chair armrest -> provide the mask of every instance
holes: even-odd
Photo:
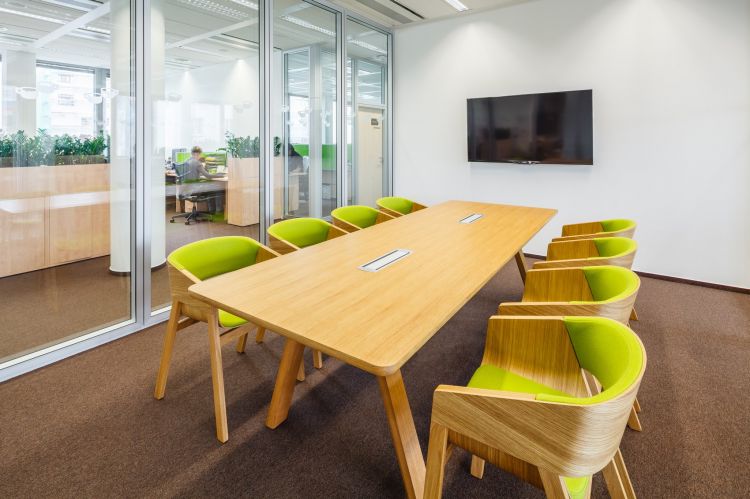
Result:
[[[626,411],[619,432],[599,427],[589,421],[598,411],[596,406],[577,405],[535,400],[535,395],[509,392],[440,385],[435,389],[431,422],[443,425],[453,432],[471,439],[562,476],[583,476],[595,473],[604,467],[618,448],[627,419]]]
[[[589,285],[583,270],[579,268],[558,268],[554,269],[536,269],[527,271],[522,302],[557,302],[580,301],[589,301],[593,300]]]
[[[332,221],[333,225],[349,233],[354,232],[360,230],[360,227],[335,217],[332,217]]]
[[[600,221],[595,221],[591,222],[586,222],[563,225],[561,235],[562,237],[575,236],[589,236],[595,233],[599,233],[604,231],[603,227]]]
[[[299,247],[291,243],[277,238],[269,234],[269,243],[270,249],[278,254],[282,255],[287,254],[300,249]]]
[[[379,224],[397,218],[389,214],[384,211],[378,211],[378,214],[376,218],[375,224]]]
[[[264,245],[261,244],[256,258],[256,264],[281,256],[281,254]]]
[[[403,214],[394,210],[392,210],[382,206],[378,206],[379,211],[380,211],[394,218],[397,218],[403,216]]]
[[[344,236],[348,234],[348,232],[334,225],[334,226],[329,227],[328,235],[326,240],[330,240],[339,237]]]
[[[546,261],[577,259],[598,257],[599,253],[594,241],[586,238],[581,240],[577,240],[557,242],[552,242],[548,244]]]
[[[498,308],[498,315],[503,316],[599,316],[602,306],[596,303],[588,304],[573,304],[565,302],[511,302],[509,303],[502,303]]]
[[[424,205],[419,203],[413,202],[411,211],[412,213],[416,211],[422,210],[427,208],[428,207]]]

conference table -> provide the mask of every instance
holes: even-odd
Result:
[[[189,287],[190,294],[208,303],[282,335],[286,338],[266,422],[269,428],[277,428],[288,416],[304,346],[310,347],[374,375],[378,380],[407,496],[421,498],[425,480],[425,461],[418,439],[401,372],[403,365],[471,298],[512,258],[520,254],[525,243],[545,225],[557,211],[550,209],[459,201],[449,201],[258,264],[210,279]]]

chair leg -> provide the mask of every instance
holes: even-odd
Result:
[[[636,397],[634,401],[634,407],[637,413],[640,413],[642,409],[638,400],[637,397]]]
[[[297,374],[297,381],[301,382],[305,380],[305,375],[304,356],[300,361],[300,363]]]
[[[482,479],[484,474],[485,466],[485,460],[475,455],[472,455],[471,465],[470,470],[471,475],[478,479]]]
[[[181,303],[176,300],[172,300],[172,307],[164,338],[161,359],[156,381],[154,393],[154,397],[159,400],[165,396],[166,385],[177,329],[181,311]]]
[[[620,450],[618,449],[610,462],[605,467],[602,471],[607,487],[609,493],[612,499],[635,499],[636,496]]]
[[[539,467],[539,473],[543,484],[544,490],[548,499],[569,499],[569,495],[563,477],[543,469]]]
[[[315,368],[320,369],[323,367],[323,361],[322,352],[318,350],[313,350],[312,354],[313,356],[313,365]]]
[[[228,439],[228,428],[222,362],[220,332],[216,308],[212,308],[207,317],[212,380],[217,439],[224,444]]]
[[[427,455],[425,485],[424,490],[424,499],[439,499],[442,495],[445,463],[447,459],[448,428],[436,423],[431,423]]]
[[[239,337],[237,343],[236,348],[236,352],[239,353],[244,353],[247,341],[248,333],[246,333]]]
[[[631,409],[630,415],[628,421],[628,427],[636,431],[642,431],[642,426],[640,422],[634,405]]]
[[[264,327],[258,326],[255,339],[256,343],[262,343],[264,339],[265,331],[266,331]]]
[[[630,320],[638,321],[639,320],[635,308],[631,309]]]
[[[523,253],[523,249],[520,249],[518,253],[515,256],[515,260],[517,264],[521,278],[524,283],[526,282],[526,277],[527,267],[524,254]]]

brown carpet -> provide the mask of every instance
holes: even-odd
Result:
[[[193,326],[180,334],[165,400],[154,401],[152,393],[164,326],[133,335],[0,385],[0,497],[401,497],[403,489],[376,381],[371,376],[326,357],[324,370],[313,370],[307,352],[308,380],[298,384],[289,419],[274,432],[263,425],[283,340],[270,333],[263,345],[249,344],[246,355],[237,355],[229,344],[224,351],[230,441],[223,446],[215,440],[206,334],[204,325]],[[627,430],[621,446],[638,496],[646,498],[677,497],[747,497],[750,490],[750,456],[747,433],[750,426],[750,369],[750,296],[644,278],[637,306],[641,320],[632,325],[646,345],[650,363],[640,391],[642,434]],[[464,384],[481,358],[487,318],[500,301],[518,299],[522,287],[512,261],[404,367],[404,376],[422,447],[426,452],[432,391],[438,383]],[[446,469],[445,497],[542,497],[543,493],[490,466],[481,482],[468,475],[468,455],[457,450]],[[593,497],[607,497],[601,477],[596,477]]]

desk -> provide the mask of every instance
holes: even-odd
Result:
[[[311,347],[375,375],[378,379],[407,495],[421,499],[424,484],[425,466],[401,374],[401,367],[556,214],[556,210],[470,202],[450,201],[262,263],[208,280],[189,287],[191,295],[287,337],[266,424],[272,429],[280,425],[287,417],[304,346]],[[408,249],[411,254],[377,272],[365,272],[358,267],[395,249]],[[480,213],[484,216],[469,225],[458,221],[474,213]]]

